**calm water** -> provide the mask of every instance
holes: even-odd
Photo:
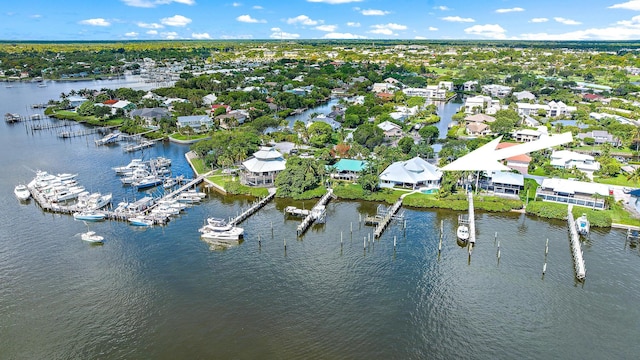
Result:
[[[381,239],[363,249],[363,240],[373,229],[358,226],[358,216],[375,213],[376,203],[336,201],[329,203],[327,225],[312,227],[300,241],[294,237],[299,220],[285,219],[282,212],[288,201],[274,201],[244,223],[246,239],[241,245],[224,251],[213,251],[199,239],[197,229],[207,216],[231,217],[249,202],[243,198],[227,198],[213,194],[167,226],[142,230],[114,221],[90,226],[106,239],[104,246],[91,246],[75,236],[87,227],[67,216],[44,213],[34,204],[19,204],[12,194],[13,187],[34,177],[28,168],[79,173],[78,180],[90,189],[129,198],[138,195],[121,188],[110,168],[130,161],[119,146],[98,148],[84,138],[62,141],[52,131],[31,135],[22,123],[10,126],[2,122],[0,129],[0,167],[4,170],[0,182],[0,303],[0,359],[232,358],[237,359],[353,359],[550,358],[571,359],[636,358],[638,354],[640,250],[635,244],[626,243],[621,231],[595,231],[584,247],[588,281],[581,285],[574,280],[568,237],[563,222],[549,222],[519,215],[478,215],[478,244],[469,263],[466,250],[458,246],[454,238],[457,213],[404,209],[407,220],[406,234],[398,223],[391,226]],[[14,111],[25,114],[25,104],[48,100],[34,99],[36,90],[19,94],[13,89],[0,88],[0,112]],[[163,145],[151,149],[145,156],[165,155],[174,159],[174,171],[191,175],[183,157],[186,147]],[[439,221],[445,224],[444,246],[438,258]],[[541,278],[546,237],[549,241],[547,275]],[[500,241],[501,261],[496,260],[495,231]],[[43,89],[58,95],[62,90],[51,85]],[[311,201],[295,205],[312,207]],[[393,249],[393,236],[399,245]]]

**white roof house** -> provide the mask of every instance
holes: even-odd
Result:
[[[385,121],[377,125],[380,129],[382,129],[385,134],[385,137],[389,138],[390,137],[402,136],[402,130],[400,126],[392,122],[388,121]]]
[[[502,85],[495,84],[492,84],[488,85],[483,85],[481,88],[483,93],[486,93],[492,96],[499,97],[501,98],[507,96],[511,93],[512,89],[511,87]]]
[[[211,93],[212,94],[205,95],[202,100],[203,102],[203,104],[210,105],[215,104],[217,100],[217,96],[215,94]]]
[[[528,91],[524,90],[525,91],[515,92],[511,95],[515,96],[518,101],[521,101],[525,99],[528,100],[535,100],[536,98],[536,96],[532,93]]]
[[[275,176],[286,168],[286,161],[278,150],[272,147],[262,147],[259,151],[255,152],[252,157],[243,162],[242,165],[246,170],[242,172],[241,181],[244,185],[256,186],[272,186],[275,181]]]
[[[544,201],[555,202],[567,204],[573,204],[581,206],[590,207],[594,209],[606,209],[606,202],[603,196],[607,196],[611,194],[609,186],[603,184],[577,181],[564,179],[553,178],[549,179],[543,179],[541,186],[536,189],[536,197],[540,198]],[[600,195],[599,197],[593,196],[596,194]]]
[[[442,173],[440,169],[419,157],[415,157],[406,161],[395,162],[388,167],[379,175],[380,179],[380,187],[385,187],[389,188],[394,186],[409,187],[414,189],[422,187],[433,188],[438,188],[442,177]]]
[[[596,171],[600,169],[600,164],[595,160],[593,156],[588,155],[566,150],[559,151],[554,151],[551,156],[550,164],[555,167],[569,169],[574,167],[584,172],[591,172]]]
[[[201,132],[207,130],[213,126],[213,122],[208,116],[204,115],[195,115],[191,116],[181,116],[177,117],[177,122],[176,124],[178,129],[181,129],[187,126],[191,128],[196,132]]]

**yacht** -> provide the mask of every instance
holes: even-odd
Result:
[[[25,201],[29,199],[31,195],[26,185],[20,184],[14,188],[14,193],[17,198],[21,201]]]
[[[80,212],[74,212],[73,216],[75,220],[90,221],[101,221],[105,219],[106,215],[102,213],[100,213],[93,211],[82,211]]]
[[[207,219],[207,224],[198,230],[202,233],[201,238],[208,240],[230,240],[237,241],[242,238],[244,233],[244,229],[233,225],[228,223],[224,219],[210,218]]]
[[[163,183],[163,179],[158,177],[154,175],[149,175],[136,182],[135,182],[131,184],[139,190],[150,188],[157,186]]]
[[[128,165],[117,167],[112,168],[115,172],[118,175],[122,175],[137,168],[145,168],[146,166],[143,161],[142,159],[132,159],[130,163]]]
[[[103,138],[95,140],[96,145],[104,145],[114,143],[118,141],[120,134],[120,133],[115,132],[105,135]]]
[[[81,239],[88,242],[95,243],[103,243],[104,238],[102,236],[98,235],[93,231],[89,231],[81,234]]]
[[[576,229],[579,235],[585,236],[589,235],[590,229],[590,222],[588,221],[586,213],[583,213],[582,216],[577,219],[576,220]]]

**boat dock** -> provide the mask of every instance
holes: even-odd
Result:
[[[130,145],[123,147],[123,151],[126,152],[134,152],[145,149],[151,147],[155,145],[155,141],[144,141],[136,145]]]
[[[275,197],[276,193],[275,189],[269,189],[269,195],[252,204],[249,208],[228,222],[233,226],[236,226],[248,218],[255,213],[264,206]]]
[[[292,216],[303,217],[307,216],[309,215],[311,211],[309,210],[296,208],[295,206],[287,206],[285,209],[285,213]]]
[[[110,210],[96,210],[95,213],[105,214],[105,219],[109,220],[128,221],[128,218],[142,216],[152,220],[154,224],[165,224],[170,219],[167,217],[149,217],[150,212],[163,200],[171,199],[188,189],[201,183],[208,174],[204,174],[199,176],[176,190],[164,196],[156,201],[151,197],[147,197],[137,200],[132,206],[133,211],[121,212]],[[43,210],[55,213],[66,214],[70,215],[76,212],[84,210],[73,204],[68,205],[53,202],[46,198],[43,193],[34,186],[27,186],[34,200]]]
[[[324,222],[326,214],[326,210],[325,206],[333,196],[333,190],[329,188],[326,194],[322,196],[318,202],[314,206],[309,213],[297,227],[297,236],[302,236],[304,233],[313,222]]]
[[[108,132],[112,129],[119,126],[112,126],[108,127],[101,127],[86,129],[75,131],[62,131],[58,133],[58,137],[63,138],[69,138],[86,136],[96,134],[96,133],[103,134]]]
[[[377,223],[376,228],[374,232],[374,238],[379,238],[382,234],[391,221],[396,217],[395,215],[400,208],[402,204],[403,199],[405,195],[403,195],[396,201],[381,219]]]
[[[468,195],[468,204],[469,206],[468,213],[469,241],[470,246],[474,245],[476,240],[475,221],[475,215],[473,199],[473,192],[469,190]]]
[[[582,252],[579,239],[579,235],[576,227],[575,220],[573,217],[572,211],[573,205],[569,203],[568,208],[568,215],[567,217],[570,236],[571,237],[570,241],[574,263],[575,275],[577,279],[581,281],[585,279],[586,275],[586,271]]]

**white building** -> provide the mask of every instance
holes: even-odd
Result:
[[[512,89],[511,87],[500,85],[494,84],[490,84],[492,85],[483,85],[482,88],[482,92],[488,94],[493,97],[497,97],[502,98],[507,96],[511,93]]]
[[[610,190],[608,186],[603,184],[585,182],[563,179],[554,178],[550,179],[543,179],[541,186],[536,189],[536,198],[540,198],[544,201],[571,204],[588,207],[596,209],[605,209],[605,200],[601,197],[610,195]]]
[[[517,107],[517,111],[519,115],[524,116],[537,115],[539,110],[544,110],[547,117],[556,117],[568,115],[573,112],[574,112],[578,109],[573,106],[568,106],[561,101],[558,102],[552,101],[547,104],[539,104],[519,103],[521,102],[516,103]]]
[[[241,173],[241,183],[250,186],[260,186],[264,187],[269,186],[274,186],[275,179],[277,175],[286,168],[286,162],[281,153],[274,148],[270,147],[262,147],[259,151],[255,152],[252,157],[242,163],[244,169]]]
[[[478,81],[468,81],[464,83],[463,84],[463,91],[467,92],[471,92],[476,91],[476,88],[478,84]]]
[[[560,151],[554,151],[551,156],[550,165],[560,168],[570,169],[574,167],[579,170],[589,174],[600,169],[600,164],[595,160],[593,156],[588,155],[566,150],[562,150]]]
[[[176,124],[179,131],[187,126],[194,130],[194,132],[201,132],[206,131],[213,126],[213,122],[208,116],[204,115],[194,115],[192,116],[181,116],[177,117],[177,122]]]
[[[381,83],[374,83],[372,86],[372,91],[375,93],[386,92],[390,92],[397,89],[395,85],[385,82]]]
[[[385,121],[377,125],[380,129],[382,129],[384,133],[386,138],[392,138],[402,136],[402,128],[398,125],[392,122],[388,121]]]
[[[496,113],[501,108],[498,100],[494,100],[488,96],[479,95],[477,96],[469,97],[465,99],[464,108],[465,113],[469,114],[484,113],[491,115]]]
[[[440,169],[419,157],[415,157],[409,160],[393,163],[388,167],[379,175],[380,179],[380,187],[387,188],[400,187],[416,189],[420,188],[435,189],[439,189],[442,173]]]

